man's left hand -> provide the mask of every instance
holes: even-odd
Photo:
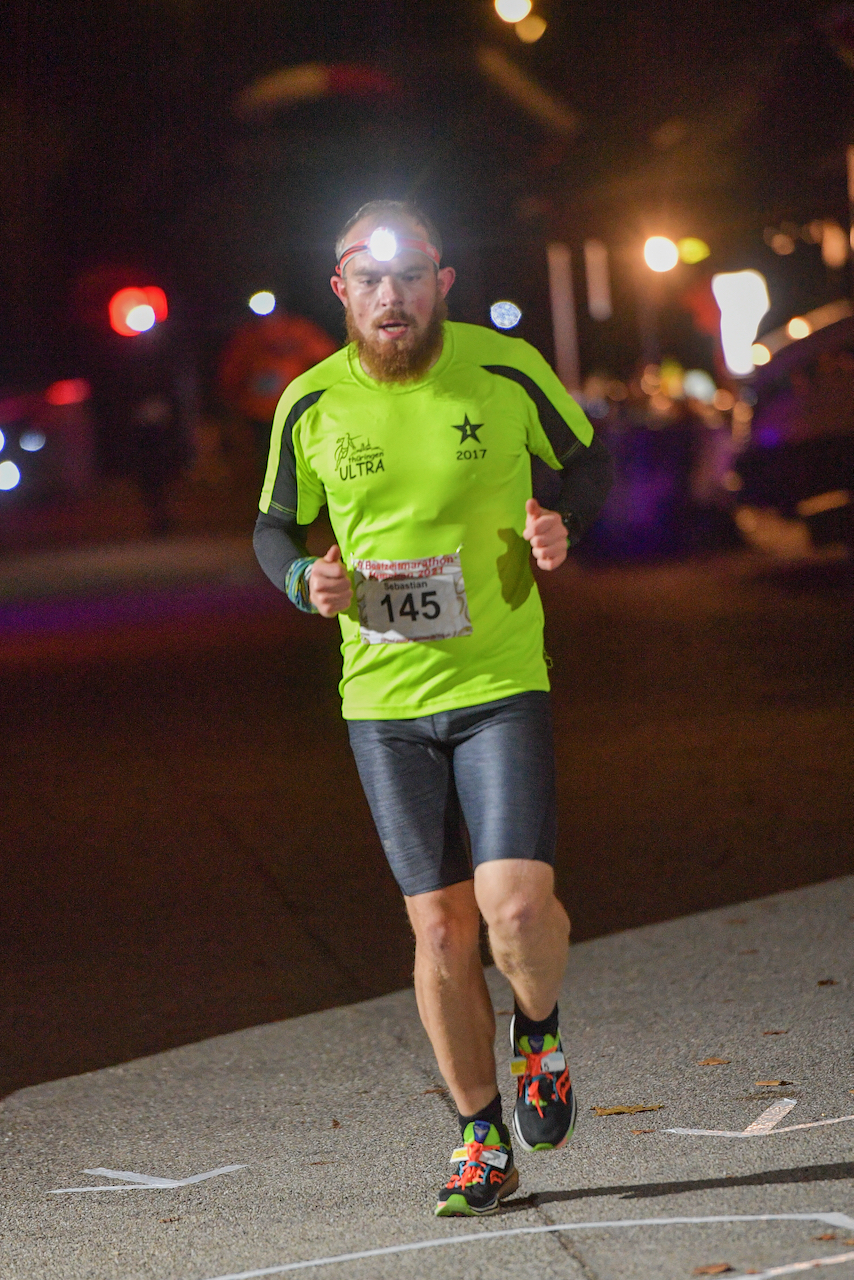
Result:
[[[563,524],[560,513],[542,508],[535,499],[529,499],[526,503],[526,522],[523,537],[530,542],[532,551],[539,568],[546,570],[553,570],[560,566],[567,557],[567,530]]]

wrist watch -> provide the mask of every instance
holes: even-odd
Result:
[[[571,513],[565,513],[561,515],[562,523],[567,533],[568,541],[569,546],[573,546],[580,540],[582,531],[580,521],[578,517]]]

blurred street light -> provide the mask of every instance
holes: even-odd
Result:
[[[712,403],[716,391],[716,386],[714,380],[708,372],[702,369],[691,369],[686,372],[683,378],[684,395],[708,404]]]
[[[0,463],[0,490],[7,491],[14,489],[19,483],[21,476],[19,468],[12,462],[8,460]]]
[[[80,378],[64,379],[51,384],[44,393],[44,398],[47,403],[58,407],[84,403],[91,395],[91,387],[87,380]]]
[[[787,231],[773,228],[766,228],[763,237],[771,249],[780,256],[786,256],[795,252],[796,244],[795,238]]]
[[[662,273],[672,270],[677,264],[679,260],[679,251],[676,244],[671,240],[661,235],[648,238],[644,246],[644,258],[648,267],[655,272]]]
[[[842,226],[837,222],[829,220],[820,224],[821,230],[820,238],[822,259],[825,265],[833,269],[841,269],[846,265],[849,255],[849,238]]]
[[[112,296],[109,303],[109,317],[111,326],[116,333],[128,337],[134,337],[151,329],[157,323],[166,319],[168,314],[167,300],[163,290],[155,286],[123,288]]]
[[[721,312],[721,341],[725,360],[728,370],[737,376],[748,376],[756,366],[751,353],[760,322],[771,306],[765,279],[759,272],[749,269],[736,272],[715,274],[712,279],[712,290]]]
[[[789,337],[796,340],[801,339],[808,336],[811,331],[811,327],[808,321],[803,317],[798,316],[792,318],[787,325],[787,332]]]
[[[494,0],[495,10],[499,17],[504,21],[510,24],[514,24],[522,21],[530,14],[532,7],[532,0]]]
[[[679,256],[684,263],[691,265],[695,265],[710,256],[710,248],[704,241],[696,237],[684,237],[677,242]]]
[[[538,15],[530,14],[515,24],[515,30],[518,37],[523,43],[534,43],[540,39],[545,32],[547,27],[546,21]]]
[[[248,303],[250,309],[257,315],[267,315],[272,313],[276,305],[276,300],[274,295],[268,291],[259,291],[251,296]]]
[[[150,330],[156,322],[156,317],[153,308],[147,303],[142,303],[130,308],[125,317],[125,325],[136,334]]]
[[[490,308],[490,317],[494,326],[503,330],[514,328],[521,321],[522,313],[517,305],[509,301],[496,301]]]

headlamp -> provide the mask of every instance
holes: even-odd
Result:
[[[394,232],[384,227],[378,227],[372,233],[368,240],[368,248],[375,260],[382,262],[390,261],[398,254],[398,247],[397,238]]]
[[[377,262],[384,263],[393,260],[402,250],[412,250],[425,254],[438,268],[441,258],[438,249],[427,241],[416,238],[399,235],[389,227],[376,227],[368,238],[350,244],[342,251],[336,268],[337,274],[342,275],[345,264],[356,254],[367,251]]]

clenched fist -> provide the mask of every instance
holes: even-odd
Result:
[[[522,536],[530,542],[532,551],[539,568],[546,570],[553,570],[560,566],[567,557],[567,532],[562,520],[560,513],[542,508],[533,497],[526,502],[526,524]]]
[[[332,545],[324,557],[314,561],[309,578],[309,598],[311,603],[323,617],[331,617],[349,609],[352,597],[352,587],[345,568],[342,562],[340,549],[336,543]]]

